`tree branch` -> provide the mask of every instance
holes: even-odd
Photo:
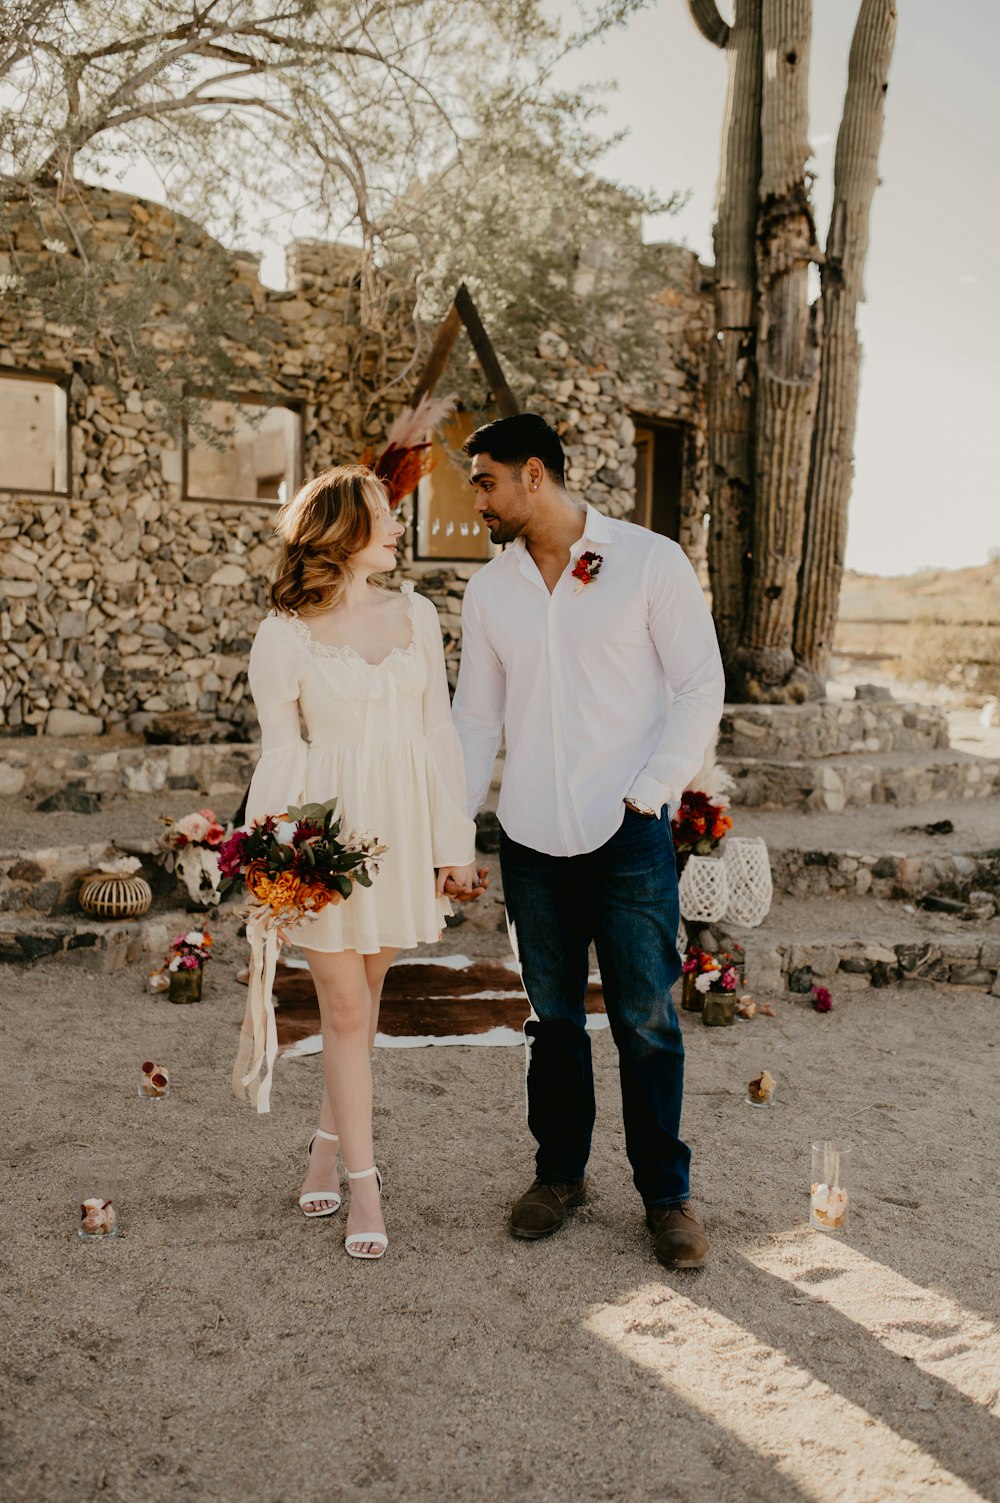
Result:
[[[708,41],[717,47],[722,48],[726,46],[731,29],[728,23],[722,18],[715,0],[688,0],[689,12],[699,30]]]

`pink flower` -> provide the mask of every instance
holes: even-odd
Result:
[[[721,985],[724,990],[731,991],[736,989],[738,981],[737,973],[732,969],[727,969],[722,973],[721,980]]]
[[[832,1010],[832,998],[829,990],[821,986],[814,986],[812,989],[813,1003],[812,1004],[815,1011],[822,1013],[826,1013]]]
[[[214,821],[209,827],[204,837],[205,843],[211,846],[219,846],[225,838],[225,832],[224,827],[220,824]]]
[[[181,957],[180,964],[182,968],[189,970],[198,968],[199,964],[199,958],[192,954],[188,954]]]
[[[698,971],[699,967],[699,963],[697,958],[693,956],[689,956],[682,962],[682,972],[686,974]]]

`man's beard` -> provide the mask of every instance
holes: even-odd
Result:
[[[522,534],[526,525],[526,521],[501,521],[498,517],[495,528],[488,528],[492,542],[496,545],[510,544]]]

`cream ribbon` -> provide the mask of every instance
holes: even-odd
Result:
[[[245,929],[251,950],[250,971],[246,1006],[232,1081],[233,1094],[240,1100],[248,1098],[259,1114],[268,1113],[273,1067],[278,1045],[273,996],[273,986],[280,941],[267,907],[252,905]]]

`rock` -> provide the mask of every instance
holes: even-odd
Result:
[[[208,582],[212,585],[235,586],[246,584],[248,577],[246,570],[237,564],[224,564],[212,573]]]
[[[102,797],[100,793],[88,791],[78,786],[69,786],[60,789],[36,805],[37,812],[45,813],[66,812],[85,814],[92,814],[99,811]]]
[[[196,584],[202,585],[208,583],[216,568],[216,560],[209,555],[205,554],[186,560],[182,567],[184,578]]]
[[[173,710],[157,714],[146,723],[142,732],[147,743],[154,745],[169,744],[178,744],[182,745],[211,743],[221,739],[216,721],[192,710]]]
[[[789,972],[787,984],[787,989],[791,992],[799,994],[811,994],[813,983],[813,973],[811,967],[805,966]]]
[[[840,961],[840,971],[852,974],[870,974],[874,965],[873,961],[864,956],[847,956]]]
[[[867,702],[892,701],[893,697],[891,690],[886,687],[873,684],[860,684],[855,686],[855,700]]]
[[[25,771],[21,768],[15,767],[7,763],[0,763],[0,796],[5,797],[15,796],[21,792],[24,787],[26,779]]]
[[[45,732],[48,736],[59,737],[92,736],[102,734],[104,730],[104,722],[101,718],[70,709],[53,709],[46,715]]]
[[[39,912],[48,913],[58,904],[62,893],[62,884],[58,881],[50,880],[36,884],[27,897],[27,906]]]
[[[979,963],[983,968],[1000,971],[1000,940],[988,940],[983,943],[979,958]]]
[[[871,986],[881,988],[894,984],[899,978],[901,973],[897,968],[883,961],[878,961],[873,966],[871,974]]]
[[[58,953],[62,947],[61,937],[56,934],[40,932],[33,933],[17,933],[16,938],[16,944],[20,952],[20,958],[30,961]]]
[[[930,894],[918,899],[918,906],[928,911],[958,915],[962,914],[966,907],[965,902],[936,894]]]
[[[950,968],[948,979],[951,984],[967,985],[980,988],[989,987],[993,981],[994,977],[993,972],[974,965],[968,966],[957,965]]]

